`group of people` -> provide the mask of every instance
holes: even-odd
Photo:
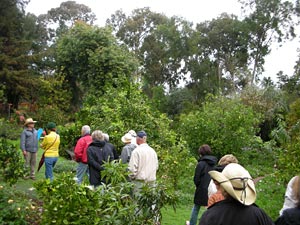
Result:
[[[275,222],[261,209],[255,204],[256,198],[256,193],[255,184],[249,172],[242,166],[238,162],[237,158],[231,154],[223,156],[217,164],[217,158],[213,156],[210,146],[206,145],[202,145],[198,151],[200,157],[195,170],[194,179],[194,183],[196,187],[194,198],[194,205],[192,210],[191,217],[187,224],[196,225],[198,220],[198,215],[201,205],[208,208],[202,215],[199,221],[198,225],[233,225],[237,224],[248,225],[300,225],[300,176],[293,177],[289,183],[286,191],[284,204],[279,217]]]
[[[130,179],[137,184],[145,182],[154,182],[156,179],[156,172],[158,168],[158,161],[156,152],[147,143],[147,135],[145,131],[140,131],[136,133],[133,129],[124,134],[121,139],[124,144],[120,157],[118,155],[115,146],[109,142],[109,135],[99,130],[96,130],[91,133],[91,127],[85,124],[81,129],[81,136],[77,141],[74,151],[75,159],[78,163],[76,173],[76,180],[78,184],[81,184],[84,178],[84,175],[88,175],[90,185],[97,187],[106,181],[101,176],[101,171],[104,169],[103,163],[114,160],[119,160],[123,163],[128,164],[128,168],[130,172]],[[25,119],[24,129],[21,135],[20,146],[25,159],[25,165],[30,172],[23,178],[28,179],[35,179],[35,171],[39,139],[35,127],[34,128],[36,121],[31,118]],[[56,124],[53,122],[49,122],[46,127],[46,133],[40,146],[44,151],[45,175],[46,179],[53,180],[53,169],[58,159],[59,154],[60,136],[56,132]]]
[[[38,133],[34,126],[37,121],[35,121],[31,118],[26,119],[24,124],[24,128],[21,134],[20,143],[20,147],[24,156],[25,160],[25,167],[29,168],[27,172],[24,177],[26,179],[31,179],[35,180],[35,169],[36,165],[37,155],[39,140]],[[49,122],[46,127],[46,133],[40,146],[44,150],[43,155],[43,161],[45,164],[45,175],[46,179],[53,180],[53,169],[58,159],[59,154],[60,136],[56,132],[56,124],[53,122]]]
[[[106,162],[119,159],[114,145],[109,142],[109,135],[99,130],[95,130],[91,135],[91,131],[90,126],[86,125],[82,127],[81,134],[74,149],[75,159],[78,163],[76,178],[78,184],[82,183],[85,174],[88,176],[90,184],[96,187],[106,182],[101,175],[101,171],[105,169],[102,165]],[[120,157],[121,163],[128,163],[128,168],[131,173],[129,178],[134,182],[139,183],[140,181],[145,182],[151,182],[156,180],[156,172],[158,168],[158,161],[156,152],[147,144],[147,135],[145,131],[140,131],[136,133],[134,130],[130,130],[120,139],[124,144]]]

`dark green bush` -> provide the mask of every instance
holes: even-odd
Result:
[[[21,137],[20,136],[22,131],[22,128],[14,122],[10,122],[3,119],[0,119],[0,138],[6,138],[12,140],[16,140]]]
[[[25,171],[24,168],[24,159],[21,152],[15,145],[8,143],[7,139],[0,139],[0,170],[1,178],[2,176],[4,182],[6,182],[11,185],[15,184],[18,180],[18,178],[23,177]]]
[[[53,170],[56,173],[73,172],[71,173],[76,172],[77,164],[75,161],[69,160],[58,160],[58,161],[55,166]]]
[[[42,224],[92,224],[107,225],[111,224],[118,225],[129,224],[133,225],[148,224],[154,224],[154,221],[161,218],[160,211],[165,204],[175,204],[175,199],[173,194],[169,192],[166,186],[158,183],[155,187],[145,185],[138,196],[132,197],[132,191],[133,183],[127,181],[126,165],[113,162],[104,164],[106,169],[103,174],[109,183],[108,185],[103,185],[94,190],[88,186],[76,184],[71,173],[64,173],[60,175],[52,182],[45,180],[38,181],[34,184],[40,197],[44,203],[44,211],[42,215]]]
[[[34,224],[38,224],[39,218],[39,206],[31,199],[29,199],[27,195],[10,187],[4,186],[6,185],[1,185],[0,188],[0,224],[11,225],[17,225]]]

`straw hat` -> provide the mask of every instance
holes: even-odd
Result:
[[[210,176],[221,185],[228,194],[235,199],[241,203],[245,205],[250,205],[254,203],[256,199],[256,192],[253,180],[249,173],[245,168],[238,164],[234,163],[231,163],[226,166],[222,172],[212,171],[209,172]]]
[[[130,133],[126,133],[121,139],[122,142],[125,143],[131,143],[132,137],[132,136]]]
[[[34,124],[38,121],[33,121],[33,119],[31,118],[29,118],[25,120],[24,126],[28,125],[29,124]]]

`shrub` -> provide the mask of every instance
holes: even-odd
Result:
[[[21,152],[15,145],[8,143],[6,139],[0,139],[0,174],[4,181],[11,185],[15,184],[17,182],[18,178],[23,176],[25,172],[24,167],[24,159],[21,153]]]
[[[14,122],[9,122],[3,119],[0,119],[0,137],[5,138],[12,140],[16,140],[21,137],[20,136],[23,129]]]
[[[153,224],[155,218],[160,218],[160,211],[164,204],[174,203],[175,199],[171,192],[170,194],[163,184],[157,184],[156,188],[146,185],[142,188],[141,195],[135,198],[131,195],[132,183],[126,181],[126,165],[113,162],[104,164],[106,169],[103,173],[109,183],[108,185],[103,185],[94,190],[91,187],[77,184],[68,173],[64,173],[58,176],[52,183],[48,180],[38,181],[34,184],[40,197],[44,202],[44,211],[42,217],[42,224],[103,224],[107,225],[112,224],[130,224],[134,225],[147,224]]]
[[[251,147],[251,142],[258,130],[259,119],[259,115],[256,115],[251,108],[244,105],[237,99],[228,99],[221,97],[219,98],[215,98],[207,101],[199,111],[194,111],[186,115],[181,115],[180,126],[179,131],[187,142],[191,152],[195,157],[199,157],[197,151],[199,147],[204,144],[209,144],[212,148],[214,154],[220,157],[225,154],[232,153],[240,153],[244,147]]]
[[[56,164],[53,170],[56,173],[73,172],[72,173],[76,172],[77,164],[75,161],[71,160],[66,160],[60,159]]]
[[[0,224],[14,225],[33,224],[38,224],[39,218],[39,207],[31,198],[28,202],[28,196],[21,192],[14,189],[10,187],[6,187],[5,185],[1,185],[0,188]]]

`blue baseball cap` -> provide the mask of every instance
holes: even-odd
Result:
[[[138,137],[142,138],[148,135],[146,133],[145,131],[138,131],[137,134]]]

